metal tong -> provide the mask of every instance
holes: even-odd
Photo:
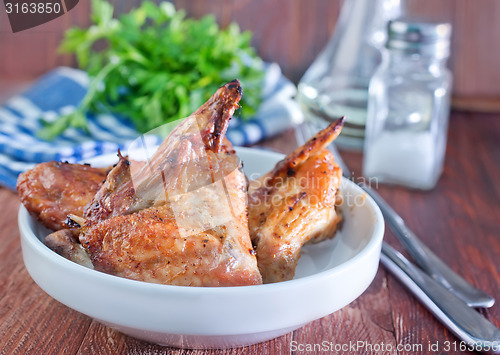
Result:
[[[427,274],[410,262],[401,254],[384,242],[382,246],[381,261],[388,270],[409,289],[416,298],[445,326],[462,341],[460,347],[462,351],[466,350],[500,354],[500,330],[492,323]]]

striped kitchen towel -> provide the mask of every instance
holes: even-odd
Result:
[[[17,177],[20,173],[32,167],[37,163],[54,160],[59,161],[78,162],[101,154],[116,153],[118,149],[125,150],[127,146],[138,138],[139,134],[127,119],[108,114],[88,114],[88,132],[71,128],[52,141],[46,141],[37,137],[37,132],[42,126],[41,118],[49,121],[75,109],[85,94],[89,79],[84,71],[65,67],[60,67],[48,73],[35,82],[27,91],[6,101],[0,108],[0,184],[11,189],[15,189]],[[232,119],[227,135],[234,145],[249,145],[282,132],[302,120],[302,113],[293,98],[296,92],[296,86],[283,76],[278,65],[274,63],[266,65],[266,74],[263,95],[264,100],[255,117],[245,121]],[[144,135],[147,144],[157,145],[162,139],[154,135]]]

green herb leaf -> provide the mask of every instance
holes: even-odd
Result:
[[[150,1],[143,1],[141,6],[113,19],[113,6],[105,0],[92,0],[91,18],[93,23],[88,29],[74,28],[68,30],[60,47],[60,52],[75,53],[81,68],[87,71],[92,80],[88,92],[76,112],[62,117],[47,126],[41,133],[44,137],[53,137],[61,133],[68,127],[85,127],[85,112],[89,110],[99,112],[107,111],[129,117],[139,132],[147,132],[160,125],[188,116],[214,93],[215,89],[237,77],[241,82],[245,93],[240,104],[245,108],[240,112],[244,117],[253,115],[260,104],[263,75],[263,65],[250,44],[251,36],[249,32],[241,32],[237,24],[231,24],[225,29],[220,29],[213,15],[208,15],[198,20],[186,18],[184,10],[177,11],[170,2],[162,2],[158,5]]]

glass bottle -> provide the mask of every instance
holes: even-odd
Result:
[[[432,189],[436,184],[442,171],[445,153],[450,101],[452,75],[446,67],[450,44],[451,25],[444,23],[428,23],[405,20],[393,20],[388,25],[387,52],[382,63],[372,78],[369,88],[369,97],[363,167],[364,176],[375,178],[380,182],[392,183],[420,189]]]
[[[400,15],[402,10],[401,0],[345,0],[340,13],[334,32],[327,45],[306,72],[299,83],[297,98],[309,124],[315,125],[314,130],[320,129],[342,116],[346,116],[346,121],[341,134],[336,141],[338,145],[349,148],[361,150],[363,145],[368,95],[368,85],[371,77],[381,61],[381,55],[380,50],[384,45],[386,37],[386,25],[389,20]]]

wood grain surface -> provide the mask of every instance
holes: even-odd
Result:
[[[392,354],[425,354],[440,353],[463,354],[462,350],[445,352],[446,341],[452,347],[459,342],[396,280],[381,266],[373,282],[363,295],[349,305],[338,311],[277,339],[252,346],[221,351],[181,350],[158,346],[128,337],[60,304],[42,291],[31,279],[23,264],[17,221],[19,200],[14,192],[0,188],[0,203],[2,210],[0,217],[0,354],[259,354],[309,354],[314,352],[293,351],[293,344],[319,344],[325,341],[341,345],[361,341],[368,345],[356,352],[347,350],[339,353],[380,354],[375,348],[367,348],[378,345],[407,346],[406,350],[388,352]],[[378,191],[406,220],[408,224],[445,262],[475,285],[498,298],[500,294],[500,240],[499,236],[500,206],[500,117],[490,114],[452,113],[445,168],[437,188],[430,192],[413,191],[397,187],[380,186]],[[283,135],[261,145],[286,153],[294,149],[294,132],[290,130]],[[359,153],[343,152],[344,158],[358,175],[362,158]],[[496,303],[491,309],[479,311],[495,324],[500,327],[500,304]],[[388,230],[384,239],[399,250],[404,250]],[[438,352],[428,350],[432,344],[438,344]]]
[[[263,60],[278,62],[286,76],[297,82],[324,46],[334,29],[343,0],[172,0],[178,9],[185,9],[188,15],[197,18],[209,13],[214,14],[221,25],[225,26],[232,21],[236,21],[242,29],[254,31],[253,44]],[[496,0],[442,0],[436,1],[402,0],[407,6],[408,14],[438,21],[448,21],[453,25],[452,48],[450,66],[454,74],[454,95],[464,102],[470,103],[465,109],[476,106],[486,99],[498,103],[490,107],[498,108],[500,100],[500,71],[497,64],[500,60],[500,50],[498,35],[500,31],[500,2]],[[58,54],[57,49],[65,30],[70,27],[88,25],[89,0],[81,0],[77,6],[67,14],[39,27],[12,34],[4,8],[0,5],[0,79],[32,79],[59,65],[75,65],[72,56]],[[115,5],[117,13],[128,11],[141,0],[109,0]]]

